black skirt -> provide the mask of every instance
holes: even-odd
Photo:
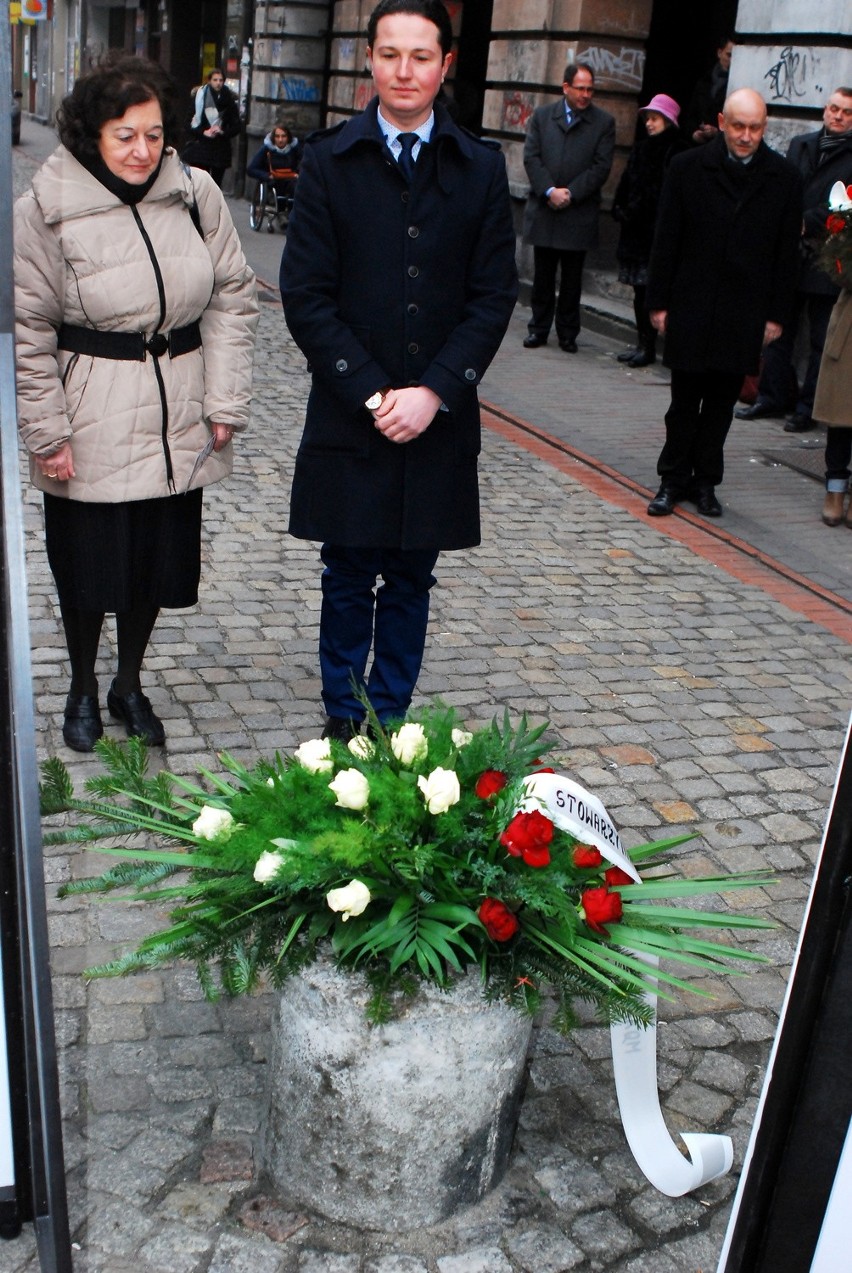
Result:
[[[119,503],[88,503],[44,494],[46,550],[61,604],[90,612],[123,613],[143,604],[166,608],[183,608],[197,604],[200,573],[201,488],[182,495]]]

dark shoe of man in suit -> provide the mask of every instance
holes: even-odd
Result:
[[[697,490],[695,500],[697,511],[704,516],[716,518],[721,517],[723,512],[722,507],[716,496],[713,486],[700,486]]]
[[[547,338],[538,336],[539,335],[531,334],[523,340],[523,348],[535,348],[543,346],[547,344]]]
[[[804,411],[795,411],[787,417],[787,420],[784,426],[784,431],[790,433],[797,433],[809,431],[815,428],[815,424],[810,414]]]
[[[568,341],[560,341],[559,346],[562,351],[573,354],[577,354],[578,348],[577,343],[573,339]]]
[[[785,412],[785,408],[765,401],[758,400],[751,406],[737,409],[734,414],[737,419],[747,420],[751,421],[766,418],[782,418]]]
[[[666,483],[663,483],[653,500],[648,504],[647,513],[651,516],[664,516],[673,514],[676,504],[683,498],[683,494],[678,488]]]
[[[617,361],[629,364],[633,358],[639,355],[643,352],[641,346],[636,346],[617,355]]]

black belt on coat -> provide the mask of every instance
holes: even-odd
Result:
[[[149,337],[142,333],[132,333],[101,331],[84,327],[62,324],[58,330],[58,349],[90,356],[125,361],[144,361],[149,352],[156,359],[168,354],[171,359],[198,349],[202,344],[199,322],[197,320],[185,326],[173,329],[167,333],[158,332]]]

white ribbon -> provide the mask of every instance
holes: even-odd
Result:
[[[681,1153],[667,1129],[660,1106],[656,1070],[656,1012],[654,1022],[645,1028],[631,1024],[612,1024],[611,1039],[616,1090],[622,1124],[627,1141],[639,1168],[655,1188],[671,1197],[679,1197],[729,1172],[733,1162],[733,1146],[730,1136],[701,1133],[682,1133],[681,1137],[687,1149],[687,1158]],[[658,967],[658,959],[643,953],[640,957],[653,968]],[[656,995],[650,991],[645,994],[646,1001],[656,1010]]]
[[[607,861],[623,870],[637,883],[641,882],[640,875],[622,847],[618,833],[601,801],[577,783],[560,774],[550,773],[533,773],[523,780],[528,797],[523,806],[526,811],[528,806],[544,808],[555,826],[580,840],[596,847]]]

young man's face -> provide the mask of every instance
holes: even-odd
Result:
[[[428,118],[435,98],[452,59],[452,54],[442,54],[437,26],[421,15],[400,13],[385,16],[378,20],[374,45],[367,50],[383,116],[391,123],[404,131],[413,131]]]

